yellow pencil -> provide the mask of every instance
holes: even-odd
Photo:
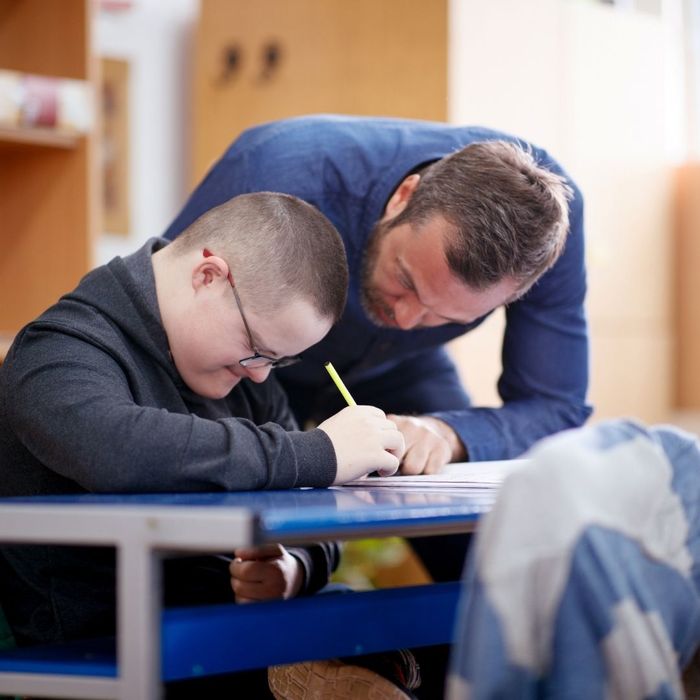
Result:
[[[353,406],[357,405],[344,383],[333,366],[331,362],[326,362],[324,365],[329,374],[343,397],[349,406]]]

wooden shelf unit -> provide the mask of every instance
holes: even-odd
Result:
[[[10,337],[75,285],[92,264],[93,239],[96,228],[96,165],[94,157],[94,133],[78,135],[47,129],[3,128],[0,132],[0,316],[0,335]],[[95,68],[90,49],[90,0],[0,0],[0,68],[34,74],[83,80],[95,86]]]
[[[59,129],[45,128],[8,127],[0,126],[0,150],[15,150],[19,148],[33,147],[75,148],[83,135],[73,132]]]

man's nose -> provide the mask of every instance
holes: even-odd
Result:
[[[250,368],[246,368],[247,375],[252,381],[256,383],[260,383],[264,382],[267,378],[272,368],[269,364],[265,366]]]
[[[394,319],[399,328],[403,330],[408,330],[417,327],[426,315],[427,309],[414,297],[407,295],[400,298],[395,304],[393,309]]]

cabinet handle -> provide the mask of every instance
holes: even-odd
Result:
[[[279,69],[282,58],[282,50],[278,41],[271,41],[263,46],[262,53],[262,69],[259,75],[259,82],[265,82],[270,80]]]
[[[223,84],[228,82],[235,78],[236,74],[240,71],[243,58],[243,52],[238,44],[234,43],[224,47],[222,54],[222,70],[219,77],[218,82]]]

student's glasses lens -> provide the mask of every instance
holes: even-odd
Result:
[[[274,367],[274,361],[264,357],[252,357],[240,361],[241,365],[247,368],[260,368],[272,365]]]
[[[240,361],[241,365],[247,368],[260,368],[269,366],[276,368],[285,367],[299,362],[302,358],[299,356],[284,357],[276,359],[269,358],[262,356],[254,356]]]
[[[240,365],[247,368],[260,368],[269,366],[273,368],[289,366],[298,362],[302,359],[301,355],[277,358],[272,358],[262,355],[257,354],[239,361]]]

